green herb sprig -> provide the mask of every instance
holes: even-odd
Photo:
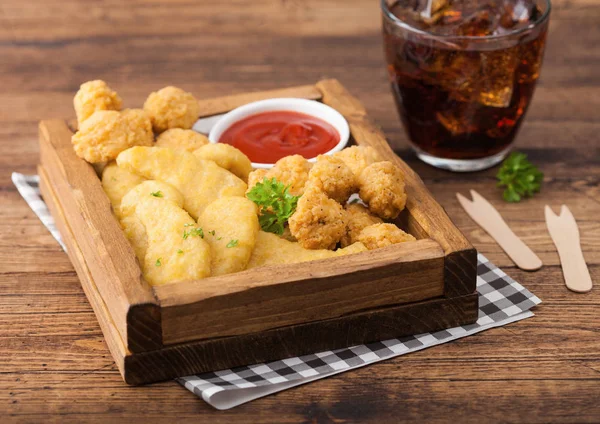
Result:
[[[150,195],[154,197],[161,198],[163,197],[163,193],[159,190],[155,192],[151,192]]]
[[[498,172],[497,177],[498,180],[497,187],[505,187],[503,194],[504,200],[508,202],[519,202],[525,197],[531,197],[540,190],[544,175],[537,167],[527,160],[527,155],[519,152],[513,152],[510,156],[506,158]]]
[[[278,181],[274,178],[265,178],[262,182],[257,183],[247,194],[248,199],[249,199],[258,205],[260,209],[259,222],[264,231],[281,235],[284,231],[285,224],[295,211],[300,196],[295,196],[289,193],[289,187]]]
[[[238,244],[238,240],[236,239],[231,239],[226,246],[226,248],[232,248],[237,246]]]

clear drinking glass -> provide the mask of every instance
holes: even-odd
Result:
[[[550,0],[381,0],[384,45],[391,85],[399,114],[412,145],[420,159],[434,166],[455,171],[473,171],[488,168],[500,162],[507,154],[528,108],[540,73],[551,7]]]

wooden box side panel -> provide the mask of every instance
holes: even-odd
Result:
[[[162,309],[163,343],[167,345],[186,341],[252,333],[283,326],[332,318],[364,309],[419,301],[443,295],[443,252],[437,243],[431,240],[422,240],[409,244],[392,246],[374,251],[317,261],[279,266],[257,268],[233,274],[180,284],[155,287],[155,292],[160,300]]]
[[[38,166],[38,174],[40,178],[40,190],[45,202],[55,219],[55,223],[67,248],[67,252],[76,271],[86,296],[92,307],[97,318],[107,344],[110,351],[121,374],[124,375],[124,358],[128,353],[118,328],[115,323],[111,318],[111,315],[95,284],[85,260],[82,252],[76,242],[71,229],[65,217],[61,206],[56,194],[54,192],[43,167]]]
[[[327,320],[274,329],[258,333],[192,342],[166,347],[160,350],[133,354],[125,358],[125,381],[130,384],[144,384],[184,376],[275,360],[396,338],[403,336],[436,331],[472,322],[477,315],[477,293],[448,299],[435,299],[424,302],[372,310]]]
[[[72,237],[76,240],[95,280],[99,291],[121,336],[130,350],[137,351],[155,349],[161,346],[160,310],[151,289],[141,277],[141,272],[132,249],[110,209],[110,204],[92,167],[76,156],[71,145],[71,132],[64,121],[54,120],[40,122],[40,161],[57,196],[60,200],[64,215],[73,232],[66,232],[65,238]]]
[[[336,80],[322,80],[315,86],[322,92],[322,101],[340,112],[348,121],[352,135],[358,144],[373,147],[384,157],[392,161],[402,169],[406,177],[407,203],[408,214],[404,214],[405,224],[409,232],[422,238],[431,238],[439,243],[445,253],[445,295],[449,297],[472,293],[476,290],[476,280],[477,252],[460,231],[452,222],[441,206],[437,203],[420,178],[408,165],[395,154],[387,142],[384,134],[370,119],[363,105],[355,98]]]

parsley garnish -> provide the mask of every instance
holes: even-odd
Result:
[[[238,241],[237,239],[233,239],[229,241],[229,243],[225,246],[228,248],[236,247],[238,245]]]
[[[189,231],[184,231],[183,234],[183,238],[184,240],[188,238],[190,236],[198,236],[202,238],[204,238],[204,232],[202,228],[194,228]],[[184,225],[187,226],[187,225],[188,224]]]
[[[258,183],[247,193],[247,197],[259,206],[260,210],[259,221],[261,228],[265,231],[281,235],[284,231],[284,226],[287,221],[295,211],[300,196],[295,196],[289,193],[289,187],[278,181],[274,178],[264,178],[263,182]]]
[[[209,231],[209,235],[210,234],[213,236],[215,236],[215,230],[211,230],[213,231]]]
[[[178,254],[182,254],[185,252],[181,249],[178,249],[177,252]]]
[[[158,258],[155,263],[155,266],[159,267],[161,266],[161,262],[162,258]]]
[[[527,155],[517,152],[513,152],[509,157],[505,159],[497,175],[498,182],[497,187],[505,187],[503,195],[504,200],[508,202],[519,202],[524,197],[532,197],[534,193],[539,192],[544,175],[540,170],[527,160]]]
[[[163,196],[162,192],[160,190],[155,192],[150,193],[151,195],[155,197],[162,198]]]

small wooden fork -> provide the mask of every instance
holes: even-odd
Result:
[[[582,252],[580,241],[580,236],[577,224],[571,212],[566,205],[562,205],[560,215],[557,216],[547,204],[545,207],[545,216],[548,229],[559,255],[566,285],[568,289],[575,292],[582,293],[589,292],[592,288],[592,280]]]

